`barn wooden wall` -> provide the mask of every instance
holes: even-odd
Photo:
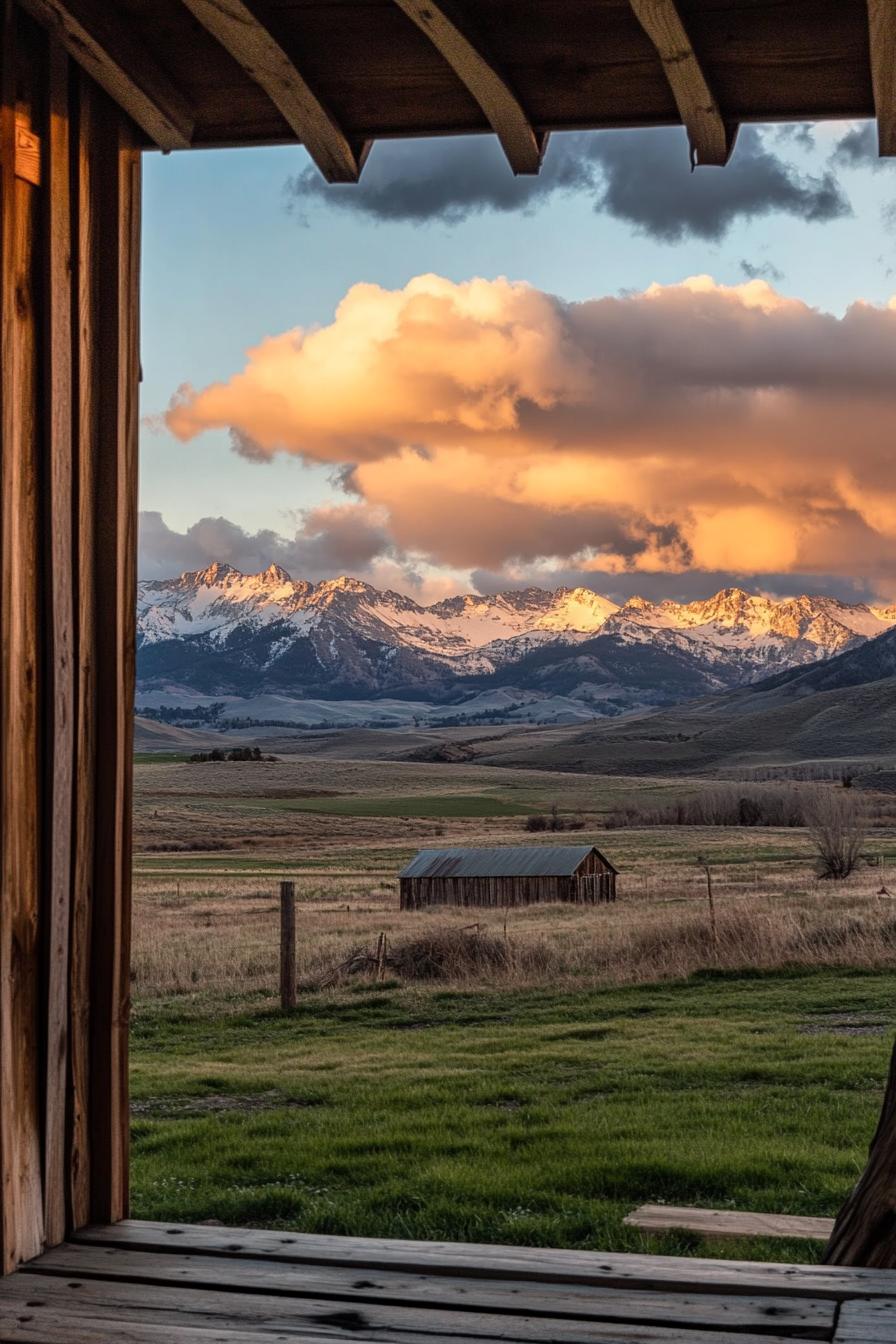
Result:
[[[0,139],[0,753],[0,1264],[5,1271],[63,1238],[68,1226],[122,1217],[127,1209],[127,1021],[128,1017],[131,725],[134,649],[140,160],[132,127],[109,99],[9,0],[2,0]]]

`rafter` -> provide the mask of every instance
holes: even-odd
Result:
[[[311,89],[291,59],[268,29],[242,0],[182,0],[192,14],[265,92],[286,120],[328,182],[357,182],[368,146],[353,147],[339,123]]]
[[[633,11],[656,49],[661,61],[673,96],[690,141],[692,161],[695,165],[723,165],[727,163],[734,145],[738,127],[724,121],[683,23],[675,0],[630,0]]]
[[[23,4],[36,19],[55,33],[66,50],[127,113],[155,144],[164,151],[190,147],[194,121],[193,112],[185,97],[118,16],[115,6],[104,0],[22,0]]]
[[[883,156],[896,155],[896,11],[891,0],[868,0],[869,38],[873,95],[878,127],[879,153]]]
[[[469,22],[457,14],[452,6],[442,0],[395,0],[399,7],[428,37],[467,88],[479,105],[500,142],[515,174],[536,174],[539,170],[548,136],[537,134],[526,113],[506,79],[472,31]]]

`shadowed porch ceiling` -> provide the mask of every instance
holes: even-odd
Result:
[[[723,164],[731,152],[738,123],[877,116],[881,154],[896,153],[896,6],[889,0],[353,0],[92,0],[25,0],[26,8],[61,34],[69,50],[131,115],[151,143],[163,149],[302,142],[329,181],[356,181],[372,140],[387,138],[494,132],[515,173],[537,173],[549,132],[556,130],[685,124],[695,164]]]

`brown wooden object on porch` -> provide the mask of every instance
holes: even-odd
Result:
[[[838,1215],[823,1260],[830,1264],[871,1266],[881,1268],[896,1268],[896,1048],[894,1048],[883,1106],[876,1132],[871,1142],[867,1167]]]

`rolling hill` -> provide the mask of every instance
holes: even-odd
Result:
[[[896,763],[896,631],[890,630],[863,645],[808,668],[795,669],[730,692],[653,713],[639,715],[573,732],[543,732],[536,738],[503,737],[477,759],[493,764],[639,775],[701,772],[774,766],[793,762],[841,760]]]

